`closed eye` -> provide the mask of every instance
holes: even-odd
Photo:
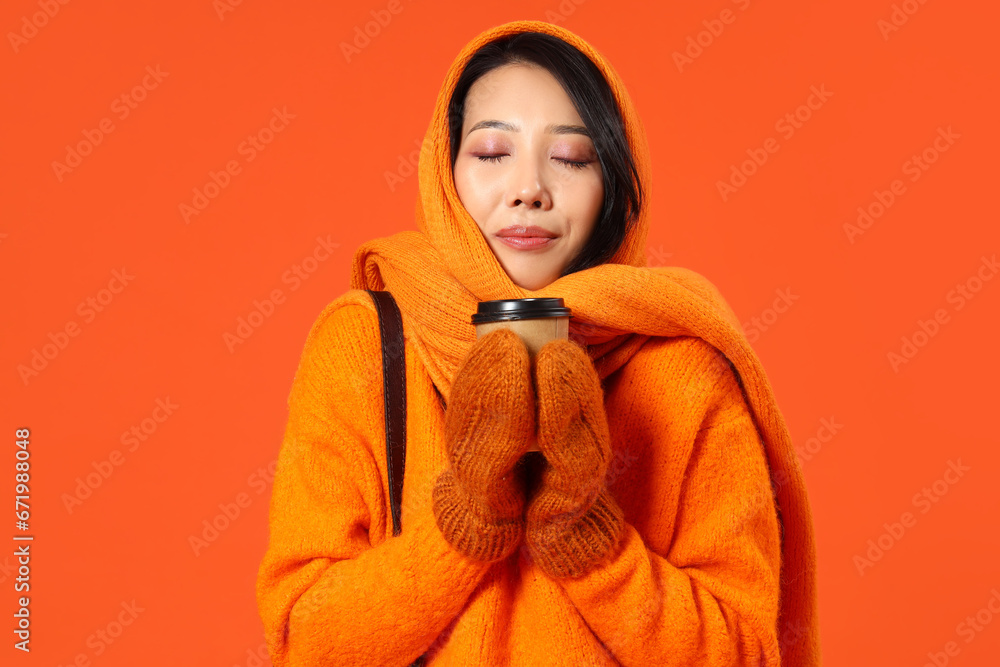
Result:
[[[590,164],[590,161],[575,161],[562,158],[552,158],[574,169],[581,169]],[[477,156],[479,160],[483,162],[498,163],[502,157],[506,157],[506,154],[500,154],[498,155],[491,155]]]

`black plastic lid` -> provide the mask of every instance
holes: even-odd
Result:
[[[571,317],[571,309],[564,306],[563,298],[527,298],[525,299],[510,299],[479,302],[477,313],[472,315],[472,324],[482,324],[494,322],[555,317]]]

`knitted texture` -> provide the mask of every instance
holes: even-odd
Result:
[[[443,535],[458,550],[476,560],[493,561],[506,557],[518,546],[524,534],[524,488],[522,471],[514,467],[526,451],[535,426],[534,413],[535,406],[528,352],[523,342],[512,330],[500,328],[485,334],[470,350],[454,381],[451,399],[447,408],[445,429],[449,466],[438,478],[433,490],[433,509]]]
[[[798,647],[809,637],[806,626],[778,624],[781,538],[765,452],[740,385],[723,357],[702,340],[690,337],[652,338],[621,371],[606,379],[604,400],[612,450],[605,483],[626,517],[621,545],[582,577],[554,579],[519,551],[493,564],[469,558],[445,539],[432,510],[432,490],[449,463],[445,410],[411,339],[406,340],[408,442],[402,501],[402,533],[393,536],[388,494],[378,316],[368,294],[349,292],[325,309],[311,330],[290,392],[288,422],[279,453],[270,502],[268,546],[257,579],[257,602],[274,666],[408,664],[427,651],[428,666],[559,665],[779,665],[778,650]]]
[[[535,292],[512,283],[456,193],[450,163],[448,103],[464,67],[479,47],[495,39],[526,31],[548,33],[574,46],[594,63],[611,86],[644,192],[652,193],[648,146],[643,125],[621,77],[593,46],[568,29],[542,21],[515,21],[486,29],[463,46],[445,75],[420,150],[415,228],[365,242],[355,251],[349,289],[322,313],[310,335],[289,405],[289,422],[273,486],[269,546],[258,578],[258,602],[274,664],[406,664],[429,648],[428,665],[566,664],[819,665],[820,653],[815,544],[807,489],[789,433],[766,374],[732,309],[709,279],[681,266],[647,266],[647,231],[664,223],[643,206],[614,256],[606,264],[568,274]],[[621,545],[582,577],[552,578],[530,559],[512,556],[491,564],[466,557],[444,538],[431,509],[432,490],[447,463],[444,410],[459,366],[477,337],[469,318],[480,300],[559,297],[572,309],[569,338],[583,345],[603,383],[612,454],[606,484],[626,516]],[[402,312],[407,345],[408,431],[401,534],[394,537],[388,511],[377,317],[366,289],[390,290]]]
[[[541,473],[541,485],[529,503],[527,515],[527,547],[532,557],[542,570],[553,577],[578,577],[589,571],[618,546],[624,529],[624,513],[605,486],[605,478],[611,457],[610,437],[600,380],[586,352],[573,341],[558,339],[544,345],[537,356],[536,369],[539,450],[547,461]]]
[[[652,218],[649,207],[643,206],[614,256],[604,264],[563,276],[539,290],[525,290],[511,281],[456,193],[451,169],[448,106],[457,81],[477,49],[495,39],[526,31],[551,34],[574,46],[597,66],[608,82],[623,119],[626,135],[644,192],[652,192],[650,158],[644,125],[621,77],[604,56],[585,40],[563,27],[546,22],[525,20],[506,23],[483,31],[463,47],[444,77],[421,148],[418,170],[419,198],[415,205],[416,228],[365,242],[355,252],[350,286],[359,293],[348,297],[360,304],[366,289],[388,289],[396,298],[425,369],[446,402],[457,366],[476,336],[468,314],[475,312],[477,302],[499,299],[559,297],[572,309],[569,337],[585,345],[602,380],[628,366],[650,337],[696,337],[718,351],[734,366],[763,443],[782,527],[781,634],[797,638],[782,645],[783,665],[819,665],[820,645],[816,572],[816,549],[807,488],[788,429],[763,367],[730,306],[709,279],[689,269],[676,266],[647,266],[647,240]]]

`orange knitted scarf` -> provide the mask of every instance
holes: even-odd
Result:
[[[576,47],[600,68],[618,101],[644,193],[650,193],[650,165],[645,131],[622,81],[610,64],[589,44],[565,28],[541,21],[514,21],[484,31],[467,44],[454,61],[439,92],[419,160],[419,198],[416,209],[417,231],[405,231],[362,244],[354,255],[351,288],[391,291],[401,309],[407,338],[413,342],[434,383],[447,402],[456,367],[477,337],[470,319],[480,301],[517,298],[561,297],[572,310],[570,337],[585,345],[602,380],[626,363],[650,336],[697,336],[714,346],[733,364],[765,446],[782,527],[782,582],[779,636],[782,640],[783,665],[819,665],[819,640],[815,574],[815,550],[811,515],[804,480],[785,424],[764,371],[741,328],[739,320],[713,284],[699,274],[680,267],[647,267],[645,253],[648,219],[646,207],[616,254],[608,263],[567,275],[534,292],[512,283],[458,197],[452,176],[447,110],[452,91],[467,61],[483,44],[509,34],[532,31],[551,34]]]

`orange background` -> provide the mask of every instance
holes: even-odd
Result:
[[[644,2],[591,0],[488,3],[411,2],[336,3],[247,0],[223,12],[210,0],[166,4],[11,0],[0,11],[4,105],[0,276],[6,289],[1,366],[4,498],[14,496],[14,429],[31,428],[31,654],[15,651],[9,630],[0,652],[4,664],[70,665],[81,653],[95,665],[253,665],[264,640],[254,598],[254,578],[267,541],[268,471],[282,441],[288,392],[308,329],[324,306],[347,289],[352,251],[367,239],[412,228],[417,182],[405,163],[417,154],[444,74],[463,45],[485,28],[524,17],[560,23],[596,46],[622,74],[647,128],[654,163],[649,263],[687,266],[713,280],[741,318],[769,376],[796,446],[815,450],[803,464],[814,513],[825,665],[932,664],[993,665],[1000,654],[1000,617],[986,605],[1000,588],[997,474],[998,279],[982,263],[1000,250],[997,220],[997,8],[989,3],[708,1],[665,7]],[[779,148],[725,201],[716,185],[772,137]],[[906,190],[852,243],[844,228],[897,179]],[[179,209],[232,160],[240,170],[188,223]],[[227,346],[224,336],[276,289],[283,299],[244,342]],[[12,546],[0,549],[0,607],[9,627],[15,606]],[[905,163],[934,145],[939,127],[959,135],[914,182]],[[275,107],[294,115],[251,160],[240,144],[269,124]],[[115,126],[70,172],[53,169],[105,119]],[[889,360],[941,308],[947,319],[895,370]],[[775,123],[809,101],[812,87],[830,92],[789,137]],[[189,539],[240,500],[239,516],[196,552]],[[119,464],[78,504],[65,500],[117,450]],[[348,61],[341,50],[374,16],[391,19]],[[318,237],[339,246],[296,284],[293,270],[317,249]],[[142,610],[110,645],[99,639],[132,600]],[[956,287],[977,276],[990,276],[959,309]],[[858,562],[881,537],[888,549],[860,573]],[[674,58],[700,35],[705,47],[680,68]],[[21,375],[43,349],[52,357],[37,374]],[[784,312],[770,311],[781,289],[797,297]],[[906,511],[913,520],[898,539],[886,532]],[[11,511],[0,529],[1,541],[17,533]],[[945,482],[950,460],[969,469]],[[104,299],[101,312],[87,310],[86,299]],[[121,440],[146,425],[145,441]],[[158,399],[177,406],[170,415],[156,409]],[[959,626],[979,611],[983,626]],[[841,425],[831,439],[822,419]],[[925,486],[936,499],[914,502]],[[136,85],[134,109],[121,106]],[[43,22],[41,4],[59,9]],[[123,267],[129,283],[110,282]],[[78,335],[59,337],[71,321]]]

